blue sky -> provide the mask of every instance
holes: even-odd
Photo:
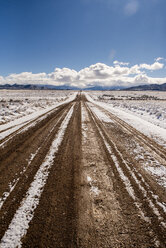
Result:
[[[58,0],[30,0],[26,1],[20,0],[0,0],[0,83],[22,81],[25,83],[29,81],[24,80],[27,76],[30,83],[36,83],[35,79],[42,83],[49,82],[56,84],[71,83],[74,85],[78,80],[83,85],[92,84],[100,81],[107,84],[112,84],[112,75],[109,71],[109,78],[103,80],[101,76],[95,78],[95,75],[100,75],[94,73],[93,80],[80,80],[80,76],[75,73],[83,75],[83,70],[87,72],[86,68],[95,69],[90,65],[98,65],[97,70],[103,70],[117,66],[130,68],[144,64],[151,65],[155,64],[155,59],[160,57],[164,59],[157,61],[164,66],[145,68],[141,68],[141,73],[140,71],[134,74],[127,74],[120,75],[128,79],[125,82],[136,84],[137,81],[129,82],[131,78],[142,75],[151,79],[147,82],[153,83],[156,82],[150,78],[162,78],[157,83],[163,83],[166,75],[165,63],[166,53],[166,1],[164,0]],[[118,61],[130,63],[127,65],[117,64],[113,61]],[[74,73],[75,79],[70,75]],[[105,71],[101,71],[102,76]],[[47,80],[43,80],[46,76]]]

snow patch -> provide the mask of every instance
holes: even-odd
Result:
[[[157,178],[157,182],[162,186],[166,188],[166,167],[162,165],[160,165],[155,167],[153,166],[149,166],[145,167],[145,171],[146,170],[156,177]]]
[[[81,104],[81,109],[82,117],[81,115],[82,119],[82,133],[85,140],[87,139],[87,132],[86,132],[88,128],[87,127],[86,121],[87,119],[87,112],[85,110],[85,106],[84,108],[83,104]]]
[[[87,93],[85,93],[86,97],[88,100],[89,101],[101,107],[102,107],[111,113],[112,113],[129,124],[142,133],[143,133],[147,136],[153,139],[158,143],[166,147],[166,129],[158,126],[152,123],[137,116],[135,116],[135,113],[129,113],[123,110],[108,103],[96,101]],[[165,124],[165,119],[163,121]]]
[[[104,122],[109,123],[113,123],[113,122],[110,118],[109,116],[108,116],[98,108],[95,106],[91,104],[88,104],[92,110],[96,115],[98,118]]]
[[[94,194],[96,196],[98,196],[100,192],[100,191],[97,186],[92,185],[96,182],[93,182],[92,178],[89,176],[87,176],[87,180],[89,185],[90,185],[90,192]]]
[[[54,100],[54,104],[48,107],[47,105],[43,107],[45,108],[43,109],[35,109],[33,113],[29,114],[25,112],[23,117],[16,119],[8,123],[0,125],[0,140],[1,140],[12,134],[18,130],[25,125],[27,126],[20,131],[22,132],[26,130],[30,127],[36,125],[36,122],[45,118],[50,114],[57,108],[63,104],[70,102],[74,100],[77,94],[77,92],[75,92],[69,96],[65,101],[59,103],[59,102],[55,104],[55,98]],[[0,146],[3,146],[10,138],[6,140],[4,141],[6,142],[1,143]],[[30,107],[31,101],[28,106]],[[13,134],[12,138],[14,136]],[[28,124],[30,125],[27,125]]]

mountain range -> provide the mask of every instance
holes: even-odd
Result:
[[[65,85],[59,86],[49,85],[33,84],[29,84],[25,85],[17,84],[9,85],[11,84],[3,84],[5,85],[0,85],[0,89],[22,90],[79,90],[79,88],[75,87],[73,87]]]
[[[133,87],[126,88],[125,90],[134,91],[148,91],[146,90],[153,91],[166,91],[166,83],[160,85],[158,84],[153,84],[145,85],[141,85]]]
[[[159,85],[160,84],[155,84],[141,85],[132,87],[124,88],[126,87],[121,87],[97,86],[93,86],[84,88],[74,87],[66,85],[59,86],[49,85],[31,84],[26,85],[14,84],[12,85],[8,84],[0,85],[0,89],[4,89],[19,90],[94,90],[98,91],[111,90],[118,90],[137,91],[149,91],[147,90],[154,91],[166,91],[166,83]]]

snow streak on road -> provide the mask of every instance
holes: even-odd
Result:
[[[156,165],[160,168],[166,168],[165,148],[135,129],[115,115],[101,106],[96,105],[94,101],[90,103],[83,93],[78,93],[75,99],[60,106],[33,122],[23,132],[11,133],[10,140],[5,140],[5,147],[1,146],[0,165],[0,220],[1,224],[0,235],[1,240],[0,247],[81,247],[129,247],[166,247],[166,200],[164,174],[162,178],[163,185],[156,175],[148,170],[148,166]]]
[[[46,157],[45,160],[39,169],[35,176],[34,180],[31,185],[27,193],[25,198],[21,203],[21,205],[17,211],[9,227],[1,241],[1,246],[2,248],[11,247],[20,247],[21,245],[21,238],[25,235],[27,230],[29,226],[29,223],[33,217],[33,214],[36,208],[39,203],[40,197],[49,174],[50,167],[52,166],[54,159],[54,157],[62,140],[66,129],[72,115],[73,111],[73,106],[62,123],[60,127],[60,130],[51,145],[49,152]]]

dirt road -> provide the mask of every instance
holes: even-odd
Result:
[[[88,102],[83,94],[79,93],[74,101],[64,104],[34,121],[33,125],[22,127],[0,142],[0,247],[62,247],[69,248],[74,247],[87,248],[102,247],[106,248],[133,247],[166,247],[166,195],[165,188],[158,184],[153,176],[148,173],[142,165],[147,161],[139,159],[133,151],[140,146],[146,157],[166,166],[166,154],[165,149],[112,114],[92,103]],[[97,113],[101,114],[110,121],[102,120]]]

